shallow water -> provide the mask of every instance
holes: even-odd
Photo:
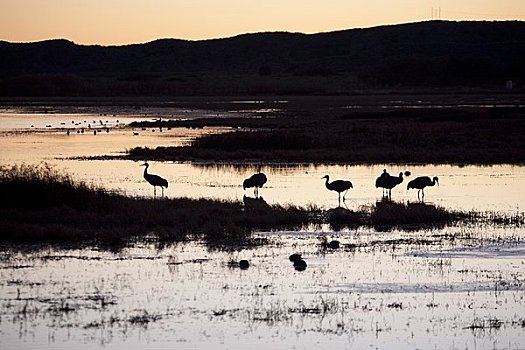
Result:
[[[425,201],[453,209],[504,212],[510,214],[523,211],[525,207],[525,167],[509,165],[484,166],[420,165],[331,165],[276,165],[262,165],[262,171],[268,175],[268,183],[258,192],[268,204],[292,204],[300,206],[314,205],[325,209],[339,206],[338,193],[327,191],[321,178],[328,173],[332,179],[347,179],[353,182],[353,189],[348,191],[346,203],[341,203],[351,209],[374,203],[382,198],[382,190],[375,188],[375,180],[385,168],[393,175],[409,169],[413,174],[392,190],[392,200],[407,202],[418,200],[416,190],[407,191],[406,184],[409,180],[418,176],[439,176],[439,185],[425,189]],[[178,128],[160,131],[155,129],[133,130],[126,128],[113,128],[108,132],[90,133],[66,135],[64,130],[54,130],[35,132],[24,130],[11,130],[0,133],[0,163],[4,165],[49,163],[71,174],[76,179],[135,196],[153,196],[153,188],[143,180],[141,162],[122,160],[79,160],[74,157],[117,155],[132,147],[176,146],[186,144],[195,137],[208,133],[229,132],[227,128],[210,128],[200,129]],[[210,198],[242,201],[244,195],[254,197],[253,189],[242,190],[242,181],[257,170],[256,164],[242,166],[161,162],[150,162],[150,173],[158,174],[166,178],[170,184],[164,195],[168,197]]]
[[[91,249],[66,250],[47,248],[21,252],[4,247],[0,250],[0,349],[69,348],[210,348],[293,348],[316,349],[330,344],[334,348],[524,349],[525,309],[525,250],[522,227],[462,226],[433,231],[401,232],[378,232],[371,230],[336,232],[315,228],[301,232],[258,232],[268,243],[263,246],[226,251],[212,249],[199,241],[158,248],[155,243],[135,245],[116,253]],[[345,205],[351,209],[374,203],[381,198],[381,190],[375,188],[374,182],[385,166],[392,175],[410,169],[412,178],[421,175],[439,176],[441,185],[426,189],[425,201],[460,210],[491,210],[511,214],[524,211],[525,167],[505,165],[488,167],[437,165],[418,166],[262,165],[270,181],[259,192],[267,203],[315,205],[325,209],[339,206],[337,194],[324,188],[323,175],[352,180],[354,188],[348,192]],[[60,127],[34,129],[29,126],[14,126],[11,113],[0,115],[0,165],[49,163],[72,174],[74,178],[136,196],[152,196],[152,187],[143,180],[140,162],[111,160],[83,161],[71,157],[118,154],[128,148],[180,145],[205,132],[225,132],[229,129],[132,130],[114,123],[109,132],[70,134]],[[242,190],[241,181],[256,170],[256,165],[246,166],[150,162],[150,172],[165,176],[170,183],[165,196],[243,200],[244,195],[254,196],[252,190]],[[391,193],[395,201],[417,201],[417,192],[405,190],[408,179]],[[303,272],[295,271],[287,256],[295,252],[302,253],[308,266]],[[38,114],[23,115],[22,121],[35,125],[48,115]],[[328,249],[324,247],[325,240],[340,240],[341,249]],[[236,264],[241,259],[250,260],[249,270],[240,270]],[[116,111],[120,122],[127,119]],[[191,116],[199,116],[200,111],[191,111]]]
[[[462,244],[437,240],[427,245],[390,243],[393,238],[411,238],[406,234],[370,232],[337,235],[341,249],[324,249],[320,237],[306,233],[264,235],[270,241],[263,247],[226,252],[210,250],[197,242],[156,249],[153,245],[137,246],[115,253],[92,250],[63,250],[49,249],[26,253],[4,251],[0,263],[0,344],[3,349],[60,348],[195,348],[294,348],[314,349],[327,342],[336,348],[467,348],[471,349],[522,348],[525,318],[524,245],[484,242],[482,233],[476,232],[470,251],[520,249],[520,254],[492,254],[489,258],[478,259],[475,254],[462,256],[454,254]],[[308,265],[305,271],[295,271],[287,256],[300,251]],[[241,259],[248,259],[251,266],[241,271],[235,263]],[[331,240],[335,233],[324,233]],[[352,248],[358,242],[361,248]]]

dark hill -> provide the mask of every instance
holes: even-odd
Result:
[[[430,21],[418,23],[349,30],[309,35],[279,32],[240,35],[232,38],[197,41],[165,39],[143,44],[110,47],[77,45],[67,40],[54,40],[31,43],[16,43],[0,42],[0,96],[135,95],[279,93],[346,93],[357,88],[397,87],[504,86],[506,79],[525,81],[525,22],[517,21],[495,22],[464,22]]]

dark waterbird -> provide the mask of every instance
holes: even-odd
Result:
[[[306,269],[307,265],[307,263],[302,259],[298,259],[293,262],[293,267],[294,265],[295,270],[300,271],[304,271]]]
[[[427,176],[422,176],[410,181],[407,185],[407,190],[414,189],[418,189],[418,199],[420,199],[420,191],[421,193],[421,200],[423,200],[424,196],[424,188],[434,186],[435,184],[439,185],[438,178],[439,177],[433,177],[432,181],[431,178]]]
[[[154,187],[154,198],[156,195],[156,188],[157,186],[161,187],[162,192],[162,196],[164,196],[163,189],[164,191],[164,187],[168,188],[168,181],[165,179],[159,176],[154,174],[150,174],[146,171],[148,171],[149,164],[147,162],[143,164],[140,166],[145,166],[144,173],[144,179],[150,184]]]
[[[329,175],[325,175],[322,179],[326,179],[325,184],[326,188],[329,190],[338,192],[339,198],[339,202],[341,199],[341,193],[344,192],[343,197],[343,201],[345,201],[345,197],[348,190],[353,187],[351,182],[347,180],[335,180],[331,182],[329,182]]]
[[[305,261],[303,259],[301,254],[297,253],[294,253],[289,256],[289,260],[293,263],[294,269],[298,271],[303,271],[306,269],[307,265]]]
[[[259,172],[244,180],[243,183],[243,189],[246,190],[246,188],[254,188],[254,194],[257,198],[258,194],[258,189],[262,187],[267,182],[267,178],[266,175],[259,170]]]
[[[399,176],[393,176],[386,172],[386,168],[381,175],[377,178],[375,184],[376,188],[380,188],[379,187],[383,188],[383,195],[385,195],[385,190],[387,190],[388,197],[391,198],[391,189],[403,182],[403,175],[407,176],[411,173],[407,171],[403,174],[404,173],[400,171]]]
[[[292,262],[296,262],[294,261],[300,260],[302,259],[302,255],[298,253],[294,253],[289,256],[289,260]]]
[[[240,269],[244,270],[248,269],[250,265],[248,260],[244,260],[244,259],[239,261],[239,265]]]

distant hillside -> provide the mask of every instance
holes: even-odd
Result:
[[[518,21],[498,22],[464,22],[430,21],[418,23],[349,30],[308,35],[282,32],[249,34],[223,39],[196,41],[165,39],[137,45],[103,47],[78,45],[66,40],[54,40],[31,43],[16,43],[0,42],[0,96],[67,96],[243,94],[264,93],[289,94],[331,94],[348,93],[358,89],[409,87],[504,86],[506,80],[525,81],[525,22]]]

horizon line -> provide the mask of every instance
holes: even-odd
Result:
[[[435,22],[448,22],[452,23],[471,22],[525,22],[525,20],[517,19],[491,20],[458,20],[436,19],[429,19],[427,20],[384,24],[380,24],[367,27],[355,27],[315,32],[306,32],[279,30],[270,30],[264,31],[239,33],[228,36],[220,37],[215,37],[196,39],[189,39],[170,37],[161,37],[147,41],[140,42],[118,43],[111,44],[89,43],[80,43],[70,39],[62,37],[49,38],[30,41],[11,41],[0,39],[0,42],[15,44],[26,44],[41,43],[51,41],[67,41],[79,46],[91,46],[114,47],[125,46],[142,45],[164,40],[171,40],[191,42],[199,42],[221,40],[225,40],[247,35],[268,34],[279,34],[277,33],[287,34],[304,35],[309,36],[327,34],[355,30],[362,30],[386,27],[408,25]]]

